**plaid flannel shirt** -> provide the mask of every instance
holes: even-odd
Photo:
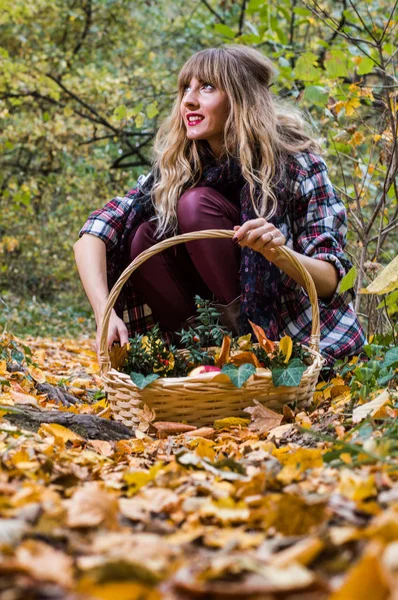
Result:
[[[307,152],[294,154],[288,166],[288,191],[291,206],[280,229],[285,236],[287,246],[302,254],[333,263],[341,279],[351,268],[351,264],[344,252],[347,229],[347,218],[344,204],[337,195],[329,179],[325,162],[317,155]],[[149,200],[142,201],[142,192],[151,175],[139,177],[136,187],[123,196],[114,198],[102,208],[93,212],[78,234],[92,234],[102,239],[106,245],[108,261],[112,266],[108,271],[108,281],[111,288],[126,264],[114,265],[111,258],[118,247],[125,244],[128,230],[153,216],[153,208]],[[320,350],[331,366],[335,359],[360,352],[365,342],[365,336],[352,306],[352,291],[337,293],[329,300],[319,299],[321,331]],[[282,335],[286,334],[303,343],[309,343],[312,319],[310,302],[306,293],[292,278],[281,272],[282,293],[280,298],[279,329]],[[124,296],[115,309],[123,318],[131,335],[144,332],[154,324],[149,306],[143,304],[138,295],[129,286],[127,282]]]

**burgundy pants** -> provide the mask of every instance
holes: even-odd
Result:
[[[195,313],[194,295],[198,294],[203,298],[216,298],[221,304],[230,304],[240,293],[239,273],[240,249],[229,240],[215,240],[205,239],[178,245],[154,256],[141,265],[131,277],[135,288],[145,302],[152,309],[154,321],[160,323],[162,329],[173,332],[179,330],[183,322]],[[180,233],[209,229],[230,229],[239,224],[239,208],[218,192],[210,187],[195,187],[182,194],[177,207],[178,229]],[[134,231],[130,238],[130,260],[134,259],[142,252],[159,241],[155,236],[155,222],[145,222]]]

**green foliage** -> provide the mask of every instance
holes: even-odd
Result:
[[[145,387],[151,383],[151,375],[156,372],[157,376],[177,376],[182,373],[185,374],[187,369],[187,361],[182,355],[177,353],[175,346],[171,345],[169,346],[162,340],[160,330],[157,324],[146,335],[138,335],[133,338],[129,339],[129,348],[126,360],[123,366],[123,371],[130,374],[131,378],[138,386],[142,385]],[[149,379],[137,379],[139,373],[142,377],[148,376]]]
[[[203,364],[214,365],[214,357],[207,349],[213,346],[221,346],[223,339],[229,332],[219,321],[220,314],[210,300],[205,300],[195,295],[196,312],[195,322],[185,330],[176,334],[180,339],[179,345],[187,351],[188,360],[193,364]]]
[[[299,385],[301,381],[303,375],[307,367],[299,358],[295,358],[283,367],[277,367],[273,368],[272,373],[272,380],[275,387],[284,386],[291,387],[295,387]]]
[[[246,381],[256,372],[255,366],[251,364],[243,364],[238,367],[232,364],[227,364],[222,367],[221,373],[228,375],[231,381],[236,387],[241,388]]]
[[[340,280],[338,288],[339,293],[342,293],[351,289],[354,287],[357,274],[357,270],[355,266],[353,266],[341,280]]]
[[[136,0],[133,11],[130,3],[93,0],[54,2],[43,0],[34,2],[0,0],[1,19],[0,130],[1,167],[0,172],[0,288],[11,290],[16,297],[35,297],[42,301],[59,303],[59,293],[73,295],[77,304],[84,297],[74,269],[72,247],[78,231],[90,212],[113,196],[123,194],[150,165],[152,141],[159,124],[170,111],[175,95],[178,70],[185,59],[197,50],[233,41],[258,47],[272,60],[279,72],[271,92],[288,99],[306,113],[323,144],[332,180],[347,205],[350,225],[348,250],[357,268],[356,291],[372,280],[374,271],[365,265],[382,259],[385,263],[394,252],[393,236],[396,225],[396,99],[394,22],[389,1],[371,1],[352,7],[326,0],[321,7],[312,1],[298,7],[286,0],[275,3],[253,0],[243,5],[230,1],[215,3]],[[368,333],[390,327],[391,310],[376,309],[371,297],[357,297],[356,308],[368,318]]]
[[[335,369],[339,376],[345,377],[349,377],[348,382],[352,392],[353,402],[359,399],[365,400],[372,393],[383,387],[394,384],[397,379],[398,359],[398,346],[390,346],[391,342],[376,338],[375,342],[364,346],[364,352],[369,360],[356,360],[346,359],[342,361],[337,361]]]
[[[32,353],[28,345],[16,340],[11,336],[3,336],[0,340],[0,360],[6,361],[7,363],[11,362],[15,362],[21,365],[27,364],[29,365],[34,364],[32,360]]]
[[[17,336],[26,335],[59,338],[70,338],[92,335],[95,328],[95,322],[90,308],[85,298],[74,298],[69,294],[64,294],[57,296],[57,303],[34,298],[22,298],[9,293],[4,293],[0,300],[0,328],[11,332]]]
[[[137,386],[141,391],[143,389],[152,383],[157,379],[159,378],[159,375],[155,373],[150,374],[146,376],[145,376],[141,373],[131,371],[130,375],[131,379]]]

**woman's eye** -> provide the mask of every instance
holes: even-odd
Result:
[[[201,86],[201,88],[208,88],[215,89],[213,85],[209,83],[203,83]],[[191,88],[191,86],[187,85],[183,87],[183,94],[186,94]]]

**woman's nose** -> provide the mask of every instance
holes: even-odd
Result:
[[[193,105],[196,106],[198,105],[198,102],[196,94],[193,90],[191,90],[187,92],[184,97],[184,104],[187,106]]]

